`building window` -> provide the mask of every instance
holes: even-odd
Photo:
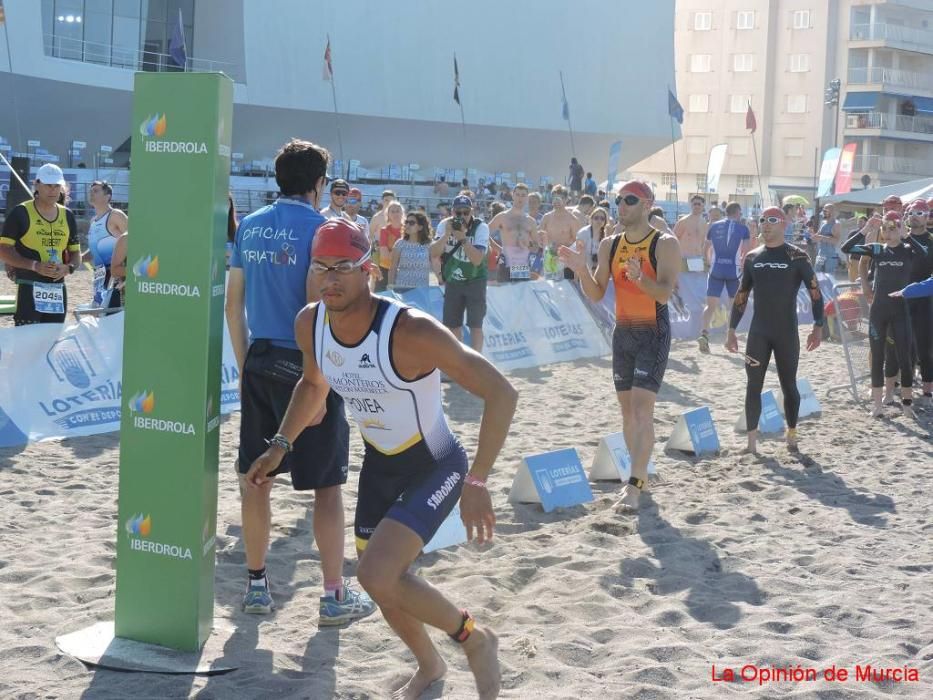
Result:
[[[696,187],[698,192],[707,192],[707,174],[696,174]]]
[[[730,101],[730,107],[729,111],[732,113],[746,113],[751,99],[750,95],[732,95]]]
[[[747,156],[749,153],[749,139],[745,136],[740,138],[730,139],[729,146],[729,153],[734,156]]]
[[[689,112],[694,113],[707,113],[709,110],[709,95],[703,94],[694,94],[689,96]]]
[[[737,14],[736,28],[740,30],[749,30],[754,29],[755,15],[755,11],[739,11]]]
[[[803,156],[804,148],[804,138],[785,138],[784,151],[786,157],[792,157],[797,158]]]
[[[689,137],[687,140],[687,146],[688,154],[693,155],[703,155],[707,154],[706,137]]]
[[[712,12],[697,12],[694,16],[694,30],[699,31],[708,31],[712,29]]]
[[[790,54],[790,72],[809,72],[810,69],[809,54]]]
[[[737,175],[736,185],[738,188],[747,189],[752,188],[754,185],[753,175]]]
[[[661,182],[662,186],[670,187],[675,184],[675,179],[673,173],[661,173]]]
[[[809,10],[795,10],[793,13],[792,25],[794,29],[807,29],[811,28],[811,23],[810,25],[811,18]]]
[[[807,96],[804,94],[799,94],[795,95],[787,95],[787,112],[797,114],[806,113],[807,109]]]
[[[735,72],[751,72],[753,69],[753,54],[735,54],[733,58],[733,68]]]
[[[690,62],[690,72],[698,73],[711,71],[711,55],[707,54],[692,54]]]

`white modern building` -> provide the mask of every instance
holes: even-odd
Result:
[[[235,80],[234,150],[240,165],[269,158],[283,141],[295,136],[318,141],[334,152],[369,169],[419,164],[422,178],[436,167],[519,173],[535,183],[541,175],[563,180],[572,154],[567,122],[562,117],[561,71],[564,78],[577,159],[601,181],[605,179],[610,144],[623,141],[620,170],[658,150],[672,138],[667,118],[666,86],[673,79],[673,0],[651,3],[546,0],[530,5],[480,0],[463,5],[422,0],[388,3],[377,0],[338,4],[303,0],[1,0],[4,18],[0,31],[0,135],[12,152],[58,156],[67,166],[112,159],[118,165],[128,157],[134,71],[178,70],[169,57],[169,42],[181,12],[190,70],[222,70]],[[330,83],[322,78],[323,58],[329,35],[339,115],[339,139]],[[459,106],[454,101],[454,51],[458,60],[464,129]]]

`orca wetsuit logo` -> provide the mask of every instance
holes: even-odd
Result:
[[[759,262],[754,264],[754,268],[788,269],[789,265],[784,263]]]

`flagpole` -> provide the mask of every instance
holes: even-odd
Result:
[[[328,69],[330,73],[330,80],[332,91],[335,123],[341,162],[343,167],[347,168],[347,176],[349,173],[349,166],[344,156],[341,132],[339,122],[339,112],[337,102],[335,80],[335,76],[330,63]],[[327,38],[327,46],[330,47],[330,39],[328,33]],[[342,169],[339,177],[345,176]]]
[[[675,193],[675,220],[679,218],[679,183],[677,171],[676,154],[676,150],[675,143],[676,141],[674,123],[674,117],[670,116],[672,143],[672,152],[674,175],[674,181],[675,185],[674,189]]]
[[[559,70],[562,92],[564,113],[567,120],[571,147],[572,156],[576,158],[576,155],[572,125],[565,90],[562,69],[560,72]]]
[[[459,70],[455,51],[454,53],[455,85],[454,96],[459,108],[461,116],[462,136],[462,144],[464,167],[464,179],[469,177],[467,137],[464,110],[461,98],[459,94]]]

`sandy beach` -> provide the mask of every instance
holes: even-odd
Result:
[[[608,358],[546,366],[509,374],[521,396],[513,426],[490,482],[499,522],[492,545],[450,548],[418,559],[419,573],[499,633],[504,698],[709,698],[748,695],[771,698],[933,698],[933,583],[932,410],[909,422],[894,408],[876,421],[840,387],[849,381],[840,345],[830,344],[802,357],[799,376],[809,379],[823,407],[823,417],[800,422],[801,455],[790,454],[778,439],[763,439],[760,457],[739,454],[745,439],[732,428],[742,409],[745,375],[741,357],[727,354],[718,339],[710,356],[698,356],[695,342],[675,341],[657,409],[655,462],[660,476],[638,516],[620,516],[611,511],[619,483],[595,483],[593,504],[545,514],[538,505],[509,505],[508,490],[523,455],[575,446],[587,470],[602,436],[622,429]],[[317,629],[317,607],[322,581],[309,518],[313,500],[282,483],[273,491],[274,521],[268,566],[278,610],[268,618],[239,612],[245,577],[237,485],[232,465],[237,448],[238,414],[222,422],[215,617],[224,660],[239,666],[233,673],[208,677],[125,673],[91,669],[57,651],[54,637],[113,617],[119,434],[43,442],[0,451],[0,698],[379,698],[412,670],[412,659],[378,614],[344,629]],[[720,455],[700,458],[663,451],[679,413],[703,405],[711,407],[723,448]],[[445,405],[453,428],[471,454],[476,447],[481,403],[457,387],[444,384]],[[475,698],[465,660],[443,634],[433,633],[451,671],[423,697]],[[814,669],[817,680],[799,682],[717,681],[731,668],[740,679],[742,667]],[[351,527],[363,444],[353,430],[351,473],[344,495],[348,530],[345,573],[354,575]],[[866,667],[917,670],[918,682],[873,682],[856,678]],[[80,272],[68,283],[73,304],[89,296],[90,272]],[[848,680],[825,680],[824,670],[847,668]],[[2,277],[0,293],[10,294],[14,286]],[[773,365],[765,388],[778,387]]]

